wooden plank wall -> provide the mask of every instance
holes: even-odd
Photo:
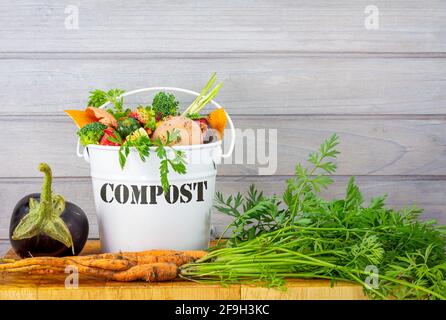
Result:
[[[7,246],[9,217],[16,201],[27,193],[38,191],[41,178],[36,168],[39,162],[48,161],[56,174],[55,189],[87,210],[92,225],[91,236],[97,237],[88,166],[75,156],[75,128],[62,112],[63,109],[85,107],[90,89],[120,87],[128,90],[157,85],[176,86],[199,90],[214,70],[225,84],[218,99],[232,115],[237,128],[277,129],[278,164],[274,175],[258,176],[257,165],[224,165],[220,167],[217,188],[225,193],[245,190],[253,181],[268,193],[282,192],[284,180],[293,174],[293,167],[333,131],[341,137],[339,165],[334,184],[326,196],[341,196],[349,175],[356,175],[367,197],[383,193],[389,193],[389,204],[398,207],[415,203],[425,208],[425,216],[446,223],[446,93],[446,2],[442,0],[377,0],[372,2],[379,10],[379,30],[368,30],[364,27],[365,9],[371,2],[361,0],[309,0],[142,1],[63,0],[59,1],[20,0],[0,2],[0,127],[3,135],[0,144],[0,252]],[[74,4],[79,10],[79,29],[65,28],[66,7]],[[220,232],[228,219],[214,214],[214,224]],[[128,100],[133,103],[143,101],[140,96]],[[180,96],[184,104],[190,100]]]

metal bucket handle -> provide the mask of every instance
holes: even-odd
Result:
[[[200,94],[194,91],[181,88],[173,87],[149,87],[135,90],[127,92],[119,96],[119,98],[135,94],[142,92],[157,91],[170,91],[186,93],[195,96],[199,96]],[[230,116],[226,112],[226,116],[229,124],[229,128],[231,131],[231,135],[232,135],[230,144],[229,149],[227,153],[221,155],[222,158],[227,158],[231,156],[235,146],[235,130],[234,125]],[[76,151],[78,157],[85,158],[88,162],[88,155],[84,155],[80,150],[80,140],[78,139]],[[220,104],[213,100],[209,101],[218,109],[223,107]],[[104,108],[111,103],[107,102],[102,105],[98,108]]]

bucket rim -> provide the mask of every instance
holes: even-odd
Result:
[[[186,145],[172,146],[171,148],[175,149],[176,150],[190,150],[205,149],[209,149],[221,146],[223,140],[219,140],[211,143],[203,144]],[[92,144],[90,144],[86,146],[86,148],[91,149],[103,150],[110,151],[118,151],[120,148],[120,146],[108,146]],[[155,151],[157,147],[156,146],[148,148],[152,151]],[[130,147],[131,152],[132,151],[136,151],[136,147]]]

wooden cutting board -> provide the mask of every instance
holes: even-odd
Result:
[[[179,280],[161,283],[134,282],[126,283],[109,281],[80,275],[78,288],[65,288],[65,279],[67,275],[46,275],[0,274],[0,299],[86,299],[90,300],[99,299],[132,299],[139,300],[162,299],[178,300],[187,299],[231,300],[290,299],[300,300],[313,299],[366,299],[361,287],[349,283],[339,282],[332,288],[329,281],[321,280],[288,280],[286,291],[246,285],[233,285],[225,287],[219,285],[199,284],[192,282]],[[100,252],[100,243],[96,240],[89,240],[81,254],[91,254]],[[17,258],[13,251],[9,250],[4,258]]]

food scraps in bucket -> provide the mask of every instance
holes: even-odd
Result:
[[[89,99],[88,106],[85,110],[65,110],[79,128],[77,133],[82,146],[97,145],[118,147],[120,167],[124,168],[131,149],[135,149],[143,162],[150,154],[150,147],[155,148],[155,153],[160,159],[160,175],[163,189],[167,191],[169,187],[167,175],[170,169],[182,175],[186,172],[185,153],[172,147],[179,146],[213,143],[222,139],[224,130],[226,126],[226,113],[223,108],[215,110],[208,114],[200,114],[201,110],[216,96],[221,86],[221,82],[212,87],[216,80],[215,72],[209,80],[197,98],[180,114],[180,103],[172,93],[161,91],[154,96],[151,105],[139,105],[135,110],[125,107],[122,95],[125,91],[120,89],[112,89],[107,91],[97,90],[92,91]],[[106,110],[98,108],[108,102],[114,106]],[[174,157],[171,159],[167,157],[166,149],[172,150]]]

